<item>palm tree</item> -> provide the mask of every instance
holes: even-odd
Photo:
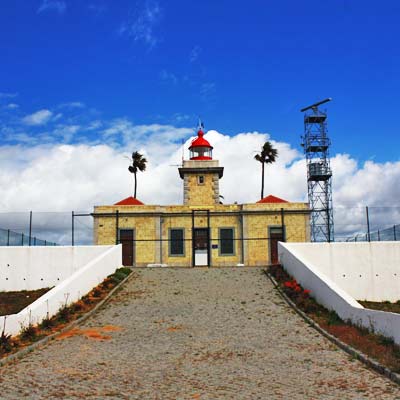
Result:
[[[131,157],[132,164],[128,168],[129,171],[134,174],[134,183],[135,181],[134,188],[134,198],[136,198],[137,186],[137,172],[140,171],[142,172],[145,171],[146,167],[147,160],[146,159],[143,155],[136,151],[132,153],[132,159]]]
[[[262,165],[262,174],[261,195],[261,199],[265,198],[264,197],[264,164],[271,164],[275,162],[278,155],[278,152],[272,145],[268,140],[267,142],[265,142],[260,153],[255,155],[255,160],[259,161]]]

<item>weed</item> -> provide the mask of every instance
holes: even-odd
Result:
[[[382,335],[377,335],[377,339],[378,343],[387,346],[392,346],[396,343],[394,343],[394,339],[389,337],[386,337]]]
[[[11,351],[13,346],[13,342],[11,336],[12,335],[8,335],[3,331],[0,337],[0,353],[7,353]]]
[[[93,297],[94,297],[98,298],[102,296],[103,292],[99,287],[97,287],[93,289],[91,293],[92,293]]]
[[[342,325],[343,323],[342,319],[341,319],[335,311],[331,310],[328,313],[327,318],[328,316],[327,324],[331,326],[332,325]]]
[[[71,308],[65,305],[63,306],[62,306],[56,315],[56,318],[58,322],[65,323],[70,321],[72,316]]]
[[[28,325],[22,328],[20,334],[20,338],[24,341],[29,341],[33,340],[37,337],[38,329],[31,323],[28,324]]]
[[[40,324],[38,325],[40,329],[47,330],[51,329],[55,324],[55,320],[47,317],[46,318],[42,320]]]

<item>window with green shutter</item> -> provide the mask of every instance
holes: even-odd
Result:
[[[234,255],[234,229],[232,228],[220,228],[219,232],[220,250],[220,255]]]
[[[182,228],[174,228],[169,230],[169,252],[170,256],[184,256],[184,229]]]

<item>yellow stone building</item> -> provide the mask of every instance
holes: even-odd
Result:
[[[291,203],[273,196],[268,196],[257,203],[228,205],[220,204],[219,181],[223,176],[223,170],[218,161],[212,159],[212,146],[204,137],[203,131],[199,129],[197,138],[190,145],[190,160],[184,160],[178,173],[183,181],[184,205],[145,205],[131,196],[113,205],[97,206],[93,210],[95,243],[103,245],[108,244],[122,243],[124,265],[135,266],[162,265],[187,267],[192,266],[259,266],[277,263],[277,241],[300,242],[309,241],[309,209],[307,203]]]

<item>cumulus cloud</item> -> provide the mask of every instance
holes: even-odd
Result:
[[[0,210],[4,212],[33,210],[49,211],[92,210],[93,205],[112,204],[132,194],[133,180],[127,169],[129,161],[125,158],[136,150],[144,154],[149,161],[147,171],[138,175],[138,198],[147,204],[182,204],[183,184],[177,170],[183,156],[187,158],[189,145],[194,136],[194,130],[187,128],[177,128],[171,125],[135,125],[127,119],[118,119],[110,122],[94,121],[86,127],[79,125],[58,125],[54,131],[67,143],[79,132],[86,130],[91,126],[99,137],[96,143],[84,143],[64,144],[48,142],[44,146],[41,142],[0,146],[0,185],[2,192],[0,199]],[[266,167],[265,184],[265,195],[272,194],[290,201],[307,201],[306,165],[303,155],[289,144],[278,140],[266,133],[246,132],[229,135],[210,129],[205,136],[214,145],[214,156],[225,169],[219,186],[226,203],[251,203],[260,199],[261,165],[253,158],[266,140],[270,140],[280,153],[277,162]],[[398,203],[400,192],[400,162],[379,163],[368,161],[361,165],[348,154],[337,154],[332,158],[333,180],[333,202],[335,210],[335,225],[337,237],[343,237],[366,230],[365,205],[370,206],[372,229],[393,225],[400,221],[400,208],[382,208]],[[69,226],[70,217],[65,217],[65,223]]]
[[[50,110],[46,109],[42,109],[32,114],[25,116],[22,120],[24,124],[33,126],[42,125],[46,124],[49,121],[53,114]]]

